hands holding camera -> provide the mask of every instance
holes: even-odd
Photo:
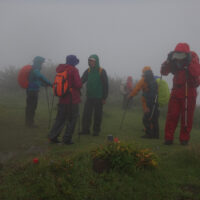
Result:
[[[168,54],[167,61],[168,63],[172,63],[174,68],[175,67],[177,67],[175,68],[179,70],[183,69],[187,69],[192,59],[191,53],[187,53],[181,52],[172,51]]]

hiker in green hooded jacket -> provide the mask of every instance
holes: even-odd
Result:
[[[102,117],[103,109],[103,104],[105,104],[107,96],[108,96],[108,80],[106,72],[103,68],[100,67],[99,63],[99,59],[97,55],[91,55],[88,60],[88,62],[89,68],[86,70],[81,78],[83,84],[86,83],[86,96],[87,98],[84,107],[83,115],[82,120],[82,130],[79,134],[90,134],[90,126],[91,126],[93,111],[94,113],[93,132],[93,136],[98,136],[100,132],[101,128]]]

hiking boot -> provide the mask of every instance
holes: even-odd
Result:
[[[39,128],[39,126],[34,124],[26,124],[25,126],[28,128],[33,128],[31,129],[38,128]]]
[[[141,136],[141,138],[147,139],[151,139],[152,137],[150,135],[144,134],[146,135]]]
[[[165,140],[164,145],[172,145],[173,143],[173,141],[171,140]]]
[[[82,131],[78,133],[80,134],[78,135],[89,135],[90,133],[90,131]]]
[[[93,132],[93,136],[99,136],[99,132]]]
[[[63,142],[62,144],[66,145],[70,145],[74,144],[74,142],[70,140],[70,141]]]
[[[49,142],[52,144],[60,144],[61,142],[57,139],[49,139]]]
[[[34,128],[39,128],[39,126],[37,125],[31,125],[30,128],[36,129]]]
[[[186,140],[182,140],[184,141],[180,141],[181,145],[186,146],[184,145],[188,145],[188,141]]]
[[[159,136],[152,136],[153,139],[159,139]]]

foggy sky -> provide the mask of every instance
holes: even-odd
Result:
[[[141,76],[141,70],[143,66],[150,65],[155,74],[159,74],[160,65],[166,59],[168,52],[174,49],[175,45],[179,42],[185,42],[189,43],[190,47],[199,54],[200,50],[199,37],[200,39],[200,28],[199,24],[200,14],[200,1],[196,0],[123,0],[119,1],[109,0],[93,0],[88,1],[82,0],[42,0],[28,0],[24,1],[18,0],[13,1],[5,0],[0,0],[0,68],[6,67],[12,65],[19,67],[31,62],[34,56],[39,55],[51,60],[54,63],[64,63],[66,55],[71,54],[77,55],[80,60],[78,67],[81,73],[88,67],[87,62],[88,56],[95,53],[100,56],[100,63],[102,67],[106,69],[108,74],[112,76],[124,76],[131,75],[137,79]]]

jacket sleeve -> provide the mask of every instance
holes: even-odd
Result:
[[[199,59],[197,55],[197,54],[192,52],[192,59],[190,64],[188,68],[190,74],[195,77],[196,76],[200,76],[200,68]]]
[[[74,88],[79,89],[82,87],[82,83],[79,73],[78,69],[77,68],[74,72],[74,77],[73,82],[74,80],[73,86]]]
[[[109,87],[107,74],[105,70],[103,68],[102,72],[101,77],[103,88],[103,97],[104,101],[108,96],[108,93]]]
[[[137,93],[144,87],[145,81],[143,76],[138,83],[136,85],[132,91],[129,96],[131,97],[135,97],[133,96],[137,95]]]
[[[52,86],[52,84],[45,76],[41,74],[39,70],[34,70],[34,73],[38,80],[41,81],[41,82],[44,86],[45,84],[51,86]]]
[[[88,69],[86,69],[81,78],[82,84],[85,84],[83,83],[87,82],[88,78]]]

